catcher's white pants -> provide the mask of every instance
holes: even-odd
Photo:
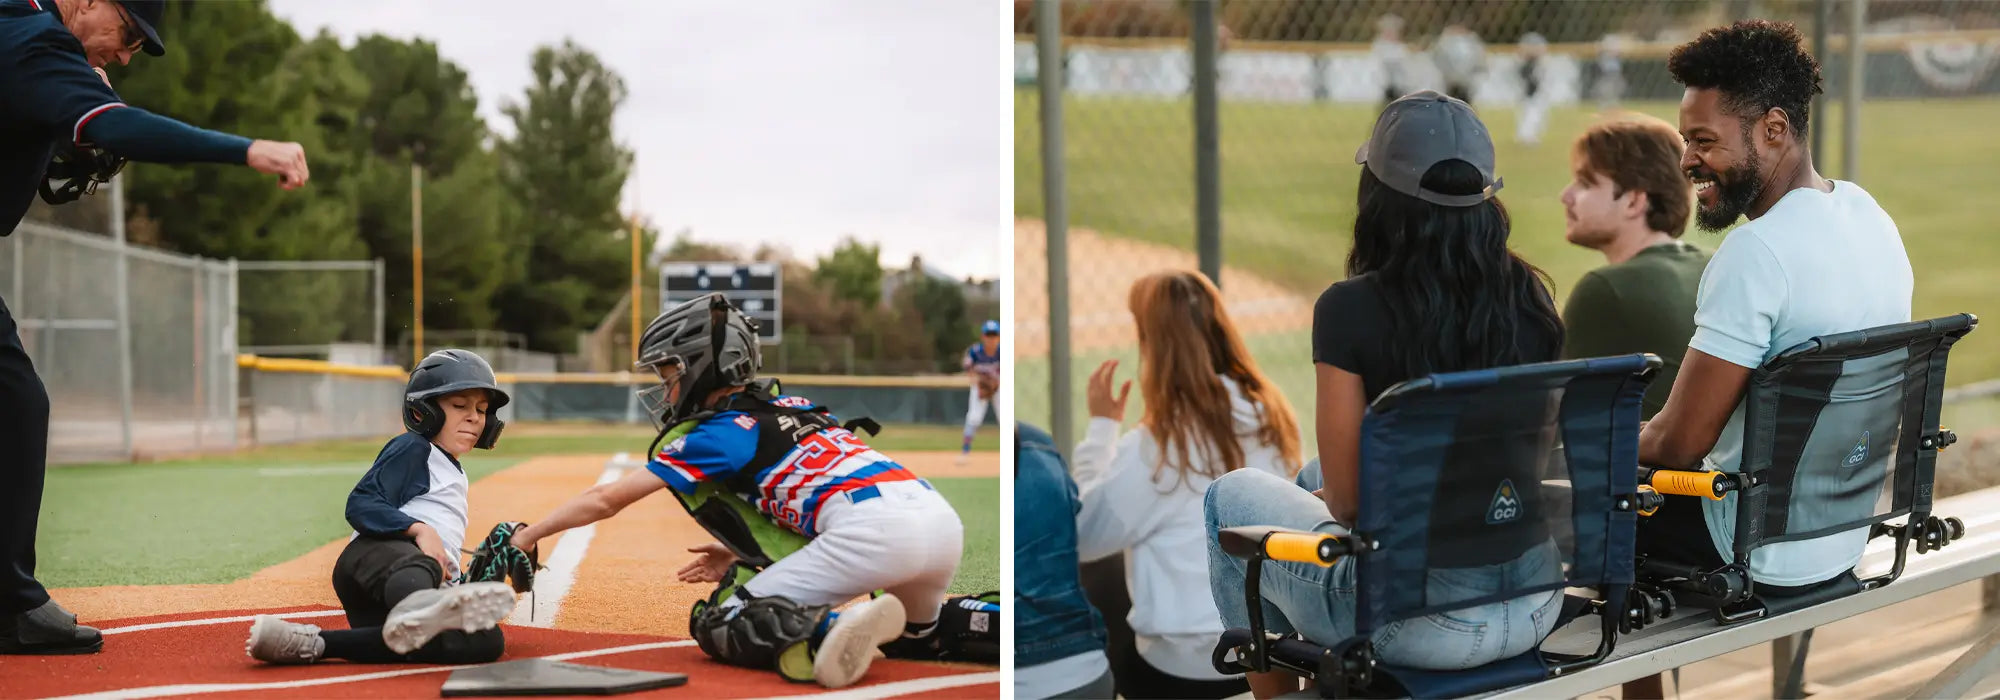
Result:
[[[969,405],[964,424],[965,434],[969,436],[975,433],[983,422],[989,405],[989,400],[979,396],[979,386],[975,385],[970,388],[968,398]]]
[[[851,492],[831,498],[819,513],[820,535],[799,550],[771,565],[742,586],[753,596],[783,596],[802,605],[837,605],[879,589],[898,597],[905,609],[907,622],[922,624],[936,620],[963,553],[963,525],[950,503],[929,485],[916,481],[878,483],[879,496],[850,498]]]

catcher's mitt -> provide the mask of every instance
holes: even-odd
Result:
[[[39,192],[42,199],[52,205],[61,205],[74,201],[87,194],[93,194],[99,183],[109,183],[125,164],[126,160],[105,150],[68,143],[59,146],[48,164]]]
[[[501,522],[496,525],[475,551],[468,552],[473,556],[463,575],[463,582],[509,582],[516,592],[527,592],[532,589],[536,573],[540,568],[537,554],[523,550],[511,544],[512,535],[527,524],[520,522]]]

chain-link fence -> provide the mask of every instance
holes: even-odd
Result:
[[[1307,455],[1314,454],[1311,302],[1324,287],[1343,278],[1359,172],[1352,158],[1388,98],[1427,87],[1468,99],[1494,133],[1515,251],[1551,274],[1559,301],[1582,274],[1605,263],[1601,254],[1566,243],[1560,192],[1569,183],[1571,139],[1610,108],[1643,112],[1675,122],[1682,89],[1665,70],[1668,52],[1708,28],[1751,17],[1794,22],[1821,64],[1824,93],[1810,111],[1815,164],[1824,175],[1861,183],[1896,218],[1918,277],[1914,313],[1921,318],[1966,311],[1991,318],[1989,277],[2000,261],[1981,207],[1962,199],[1967,187],[1984,177],[1997,137],[1987,125],[2000,111],[2000,3],[1939,1],[1719,0],[1706,2],[1568,1],[1483,2],[1103,0],[1059,4],[1015,2],[1016,390],[1018,419],[1050,426],[1067,447],[1085,424],[1085,379],[1106,359],[1120,359],[1120,379],[1135,378],[1138,357],[1126,295],[1135,278],[1164,268],[1217,269],[1228,305],[1262,370],[1273,378],[1299,416]],[[1952,385],[2000,377],[2000,339],[1990,330],[1971,336],[1953,352]],[[2000,424],[2000,413],[1958,410],[1960,433]],[[1713,251],[1722,235],[1690,230],[1683,239]],[[1061,65],[1061,81],[1044,84],[1045,66]],[[1049,269],[1067,270],[1052,286]]]
[[[360,364],[390,363],[384,347],[385,312],[383,260],[376,260],[238,261],[243,352],[260,355],[317,359]]]
[[[234,274],[229,263],[121,245],[112,239],[25,221],[0,246],[0,289],[51,401],[49,460],[53,463],[233,448],[239,439],[233,419],[236,400]]]

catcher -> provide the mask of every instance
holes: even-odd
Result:
[[[472,352],[448,348],[425,357],[410,374],[402,414],[407,431],[390,440],[348,496],[345,517],[356,532],[333,566],[332,584],[348,619],[349,630],[326,630],[264,614],[256,617],[245,647],[250,657],[272,664],[300,664],[335,658],[361,663],[486,663],[500,658],[505,644],[498,623],[513,612],[516,591],[531,587],[535,562],[524,554],[504,547],[505,534],[483,543],[469,568],[462,572],[458,555],[468,522],[468,480],[458,460],[473,448],[492,449],[505,423],[490,414],[510,401],[487,362]],[[509,574],[514,578],[514,588],[499,581]],[[511,533],[507,523],[494,530]]]
[[[972,385],[964,427],[963,441],[958,463],[963,465],[969,455],[971,445],[976,431],[984,421],[989,403],[998,392],[1000,368],[1000,359],[998,348],[1001,328],[998,320],[988,320],[983,324],[981,341],[969,347],[961,363],[967,373]]]
[[[945,599],[962,554],[963,527],[954,509],[930,484],[863,442],[852,429],[880,429],[866,418],[842,424],[807,398],[778,394],[774,381],[755,379],[762,362],[754,323],[717,294],[668,308],[643,332],[637,366],[662,380],[638,392],[660,429],[647,467],[591,489],[513,534],[514,545],[531,552],[542,538],[608,518],[665,486],[718,542],[691,548],[698,556],[679,573],[683,582],[716,582],[716,592],[692,608],[689,631],[702,650],[719,662],[773,671],[790,680],[840,689],[866,674],[878,646],[890,657],[998,662],[997,595]],[[882,594],[837,613],[832,607],[875,591]]]

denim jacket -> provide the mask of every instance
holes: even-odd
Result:
[[[1076,517],[1080,504],[1077,490],[1049,434],[1026,424],[1017,424],[1014,493],[1015,570],[1014,661],[1017,667],[1035,665],[1105,648],[1106,629],[1101,614],[1088,602],[1080,583]]]

